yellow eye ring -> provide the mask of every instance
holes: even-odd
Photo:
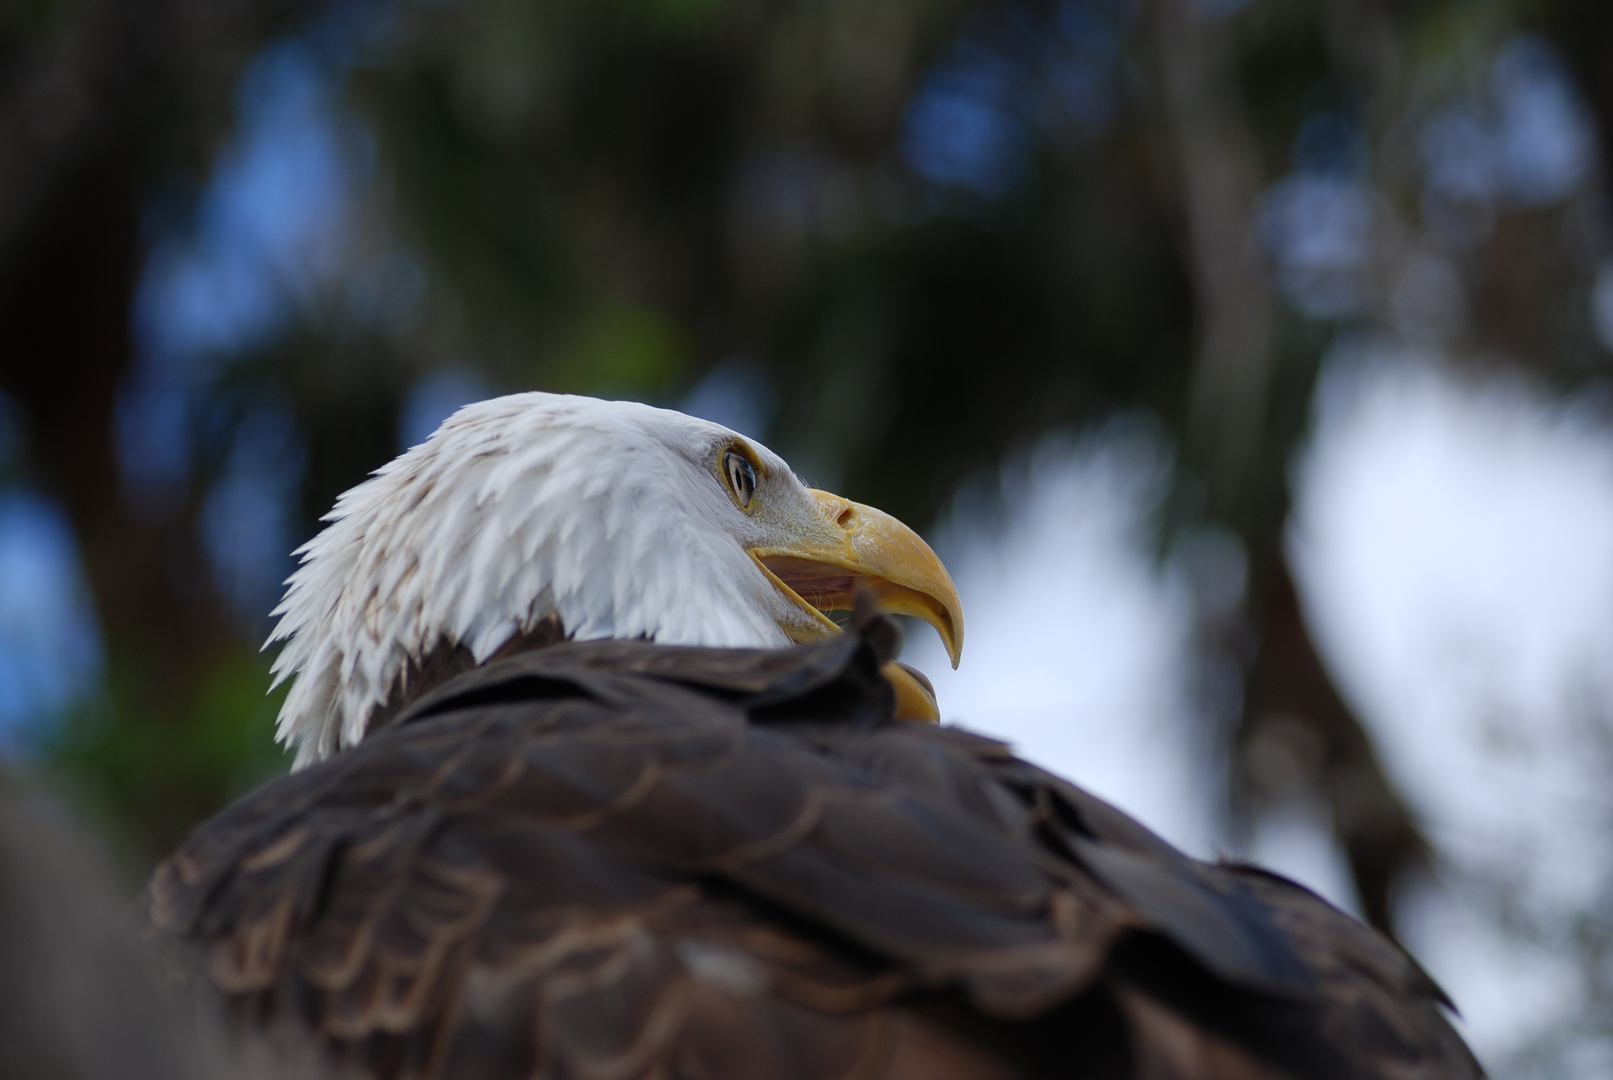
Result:
[[[731,447],[723,451],[720,461],[722,473],[732,495],[742,510],[750,511],[757,484],[756,468],[749,459],[736,448]]]

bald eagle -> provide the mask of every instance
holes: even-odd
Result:
[[[153,876],[150,917],[244,1019],[299,1033],[357,1076],[510,1080],[1138,1077],[1187,1078],[1475,1077],[1480,1069],[1444,1016],[1445,996],[1404,951],[1295,884],[1250,866],[1196,862],[1090,794],[1019,759],[1003,743],[941,724],[927,681],[894,661],[898,632],[881,607],[934,625],[956,663],[965,632],[959,598],[945,569],[920,537],[889,515],[806,486],[777,454],[719,425],[638,404],[530,392],[472,405],[337,502],[278,606],[276,678],[293,680],[278,723],[298,766],[205,823]],[[824,614],[858,607],[846,632]]]

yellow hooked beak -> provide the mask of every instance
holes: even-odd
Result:
[[[811,491],[825,520],[786,544],[750,549],[751,555],[780,591],[806,616],[785,629],[797,641],[815,640],[839,632],[839,627],[822,612],[851,609],[856,592],[865,588],[873,592],[887,612],[917,617],[933,626],[940,635],[954,667],[959,663],[964,631],[961,603],[948,572],[929,546],[917,534],[891,515],[827,492]],[[939,720],[939,712],[927,679],[893,661],[882,672],[897,690],[897,716],[913,719]]]

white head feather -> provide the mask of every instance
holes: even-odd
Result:
[[[575,639],[648,638],[664,643],[715,646],[780,646],[790,643],[779,622],[796,614],[745,551],[766,541],[769,517],[743,513],[720,481],[722,448],[743,441],[775,480],[771,513],[820,515],[812,496],[780,457],[719,425],[641,404],[526,392],[470,405],[456,412],[430,437],[339,497],[324,530],[298,550],[302,563],[290,578],[270,642],[287,642],[274,664],[275,684],[296,676],[279,716],[277,740],[298,745],[298,767],[360,742],[374,709],[386,702],[409,668],[440,645],[463,645],[479,664],[512,638],[554,616]]]

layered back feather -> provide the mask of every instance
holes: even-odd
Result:
[[[737,540],[710,525],[719,515],[733,512],[707,469],[717,447],[738,436],[719,425],[636,403],[526,392],[470,405],[455,413],[430,437],[339,498],[324,530],[298,550],[301,565],[290,578],[269,643],[286,642],[274,665],[275,685],[296,677],[279,715],[278,740],[298,745],[297,767],[359,742],[373,713],[408,676],[410,663],[440,646],[463,646],[478,663],[546,618],[558,619],[567,635],[580,639],[618,638],[713,646],[776,646],[790,643],[763,606],[771,587]]]
[[[1013,756],[1001,743],[947,726],[896,720],[884,670],[899,635],[877,616],[840,635],[789,650],[677,649],[631,641],[566,642],[488,663],[425,694],[351,752],[264,786],[196,832],[154,878],[148,897],[153,923],[230,1002],[230,1014],[287,1034],[372,1080],[667,1080],[1481,1080],[1482,1072],[1442,1013],[1443,995],[1406,953],[1302,888],[1250,867],[1193,861],[1111,806]]]

